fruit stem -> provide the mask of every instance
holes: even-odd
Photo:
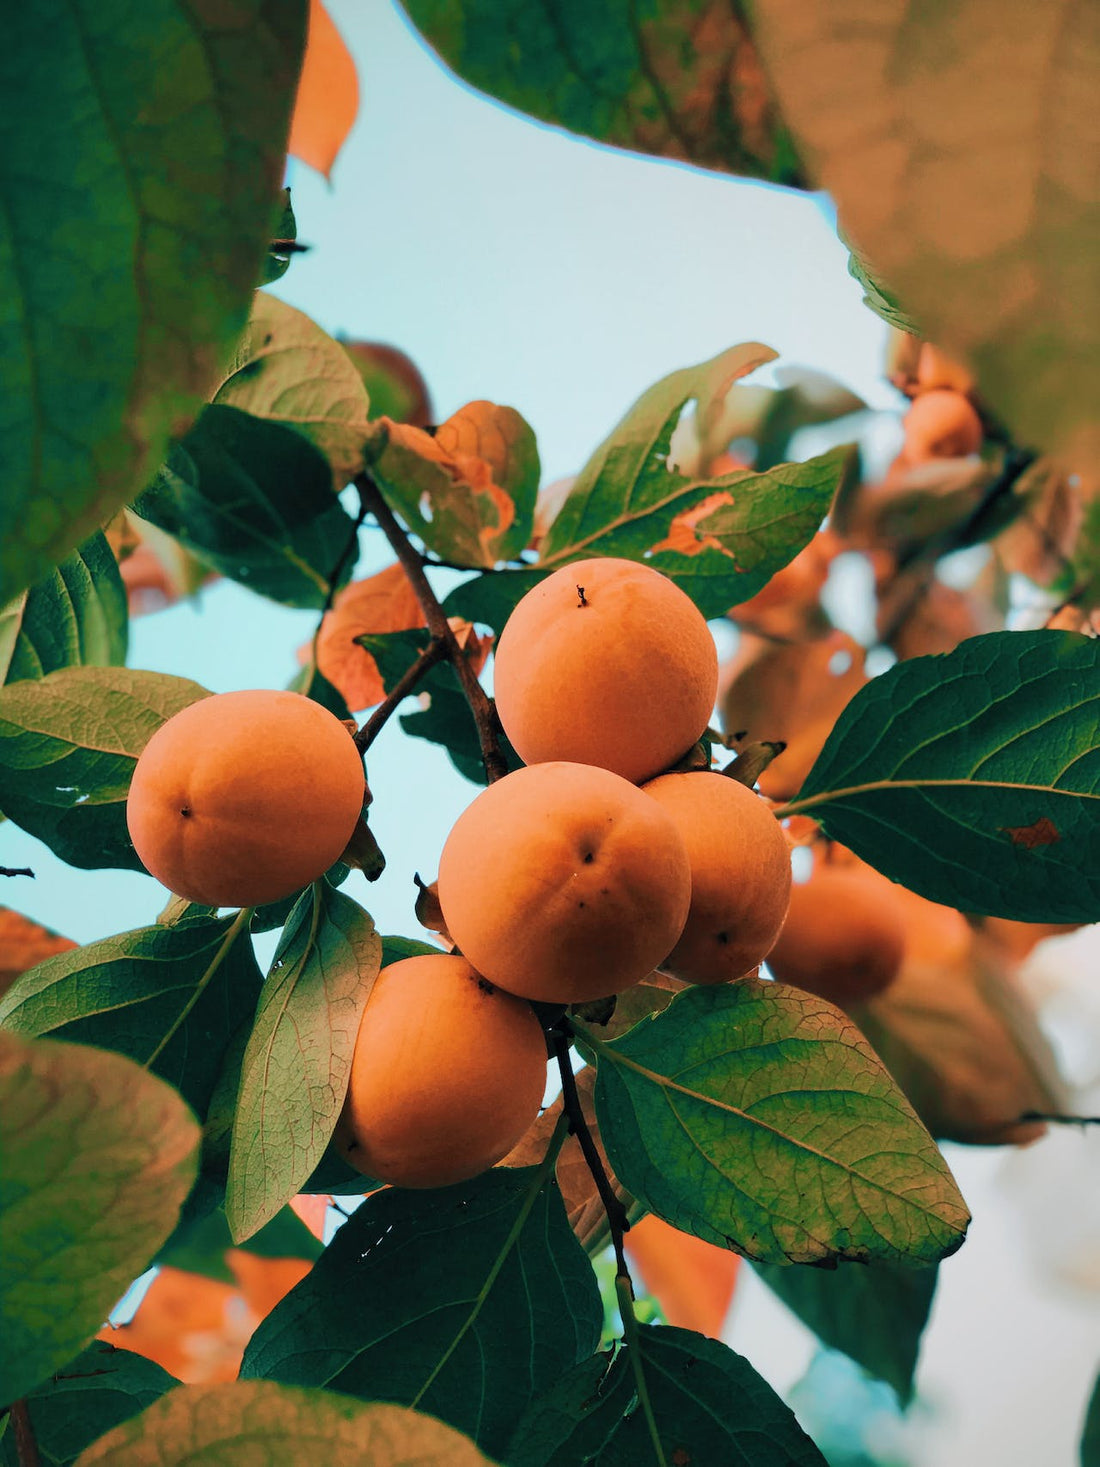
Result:
[[[570,1059],[572,1035],[565,1026],[569,1022],[563,1019],[550,1033],[562,1085],[563,1112],[568,1119],[570,1131],[577,1139],[606,1214],[616,1261],[616,1288],[623,1280],[632,1300],[633,1288],[625,1255],[623,1240],[630,1223],[626,1208],[614,1190],[585,1117]]]
[[[416,660],[401,677],[390,692],[355,735],[354,740],[360,754],[365,754],[399,703],[414,690],[417,684],[431,668],[447,656],[447,648],[442,639],[433,636]]]
[[[401,563],[427,622],[432,637],[440,640],[460,682],[476,726],[487,780],[491,784],[509,772],[497,738],[498,726],[494,703],[484,691],[472,666],[459,644],[427,577],[421,559],[375,482],[368,474],[362,473],[355,480],[361,506],[374,517]]]

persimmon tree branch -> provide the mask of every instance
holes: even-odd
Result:
[[[372,713],[367,721],[354,736],[354,741],[360,753],[365,754],[399,703],[414,690],[416,686],[431,668],[447,656],[447,648],[441,638],[432,637],[417,659],[404,673],[384,700]]]
[[[41,1467],[41,1460],[26,1399],[19,1399],[11,1404],[10,1413],[18,1467]]]
[[[401,563],[427,622],[432,637],[440,640],[460,682],[476,726],[482,758],[488,782],[492,783],[507,773],[507,764],[501,751],[497,735],[498,726],[494,704],[482,687],[472,666],[458,642],[425,572],[421,557],[371,477],[364,473],[355,479],[362,509],[374,517]]]

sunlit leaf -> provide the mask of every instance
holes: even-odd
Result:
[[[677,1227],[759,1261],[809,1262],[830,1258],[930,1262],[957,1250],[965,1235],[969,1216],[943,1158],[898,1088],[857,1029],[833,1005],[783,985],[745,979],[736,984],[692,988],[677,996],[664,1012],[641,1022],[618,1040],[598,1044],[596,1106],[609,1159],[620,1181],[640,1202]]]
[[[305,0],[245,0],[226,15],[189,0],[150,0],[138,7],[114,4],[67,6],[51,0],[10,11],[5,30],[3,154],[7,170],[0,253],[9,290],[0,333],[5,415],[0,456],[0,604],[38,578],[97,528],[144,483],[201,404],[245,320],[278,209],[278,192],[293,86],[304,48]]]
[[[118,1055],[53,1041],[30,1041],[0,1030],[0,1323],[0,1396],[6,1403],[21,1397],[87,1343],[122,1293],[171,1231],[196,1172],[198,1128],[176,1091]]]

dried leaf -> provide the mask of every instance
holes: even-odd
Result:
[[[305,56],[292,117],[288,151],[328,178],[334,162],[356,119],[359,95],[355,64],[344,42],[321,0],[311,0]]]
[[[351,584],[338,593],[322,623],[316,649],[317,665],[322,675],[337,688],[353,711],[365,709],[382,701],[386,694],[386,688],[374,657],[355,640],[360,636],[419,628],[425,625],[424,616],[412,587],[400,563],[396,562],[379,573]],[[309,645],[299,654],[309,656]]]
[[[56,954],[74,949],[77,945],[74,941],[59,935],[19,913],[6,907],[0,907],[0,998],[5,993],[17,977],[46,958]]]
[[[630,1227],[625,1239],[627,1255],[640,1274],[640,1282],[648,1293],[655,1297],[668,1323],[716,1338],[720,1337],[733,1295],[741,1259],[737,1254],[676,1229],[652,1213]]]

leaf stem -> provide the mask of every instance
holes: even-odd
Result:
[[[182,1009],[142,1066],[145,1070],[150,1070],[192,1011],[211,980],[219,969],[237,937],[250,921],[255,911],[255,907],[245,907],[240,910],[225,935],[211,961]]]
[[[41,1467],[41,1460],[26,1400],[22,1398],[12,1403],[10,1410],[18,1467]]]
[[[464,1322],[410,1403],[411,1408],[416,1409],[477,1318],[512,1250],[516,1245],[539,1194],[556,1167],[557,1159],[568,1132],[567,1120],[563,1112],[552,1134],[547,1150],[527,1191],[515,1220]]]
[[[550,1034],[562,1084],[563,1115],[568,1119],[570,1131],[577,1139],[606,1214],[616,1261],[616,1280],[624,1279],[633,1298],[633,1290],[624,1249],[624,1235],[631,1225],[626,1208],[612,1186],[584,1113],[569,1056],[572,1040],[572,1033],[559,1023]]]
[[[375,518],[403,567],[422,610],[433,638],[439,638],[460,682],[477,729],[482,759],[488,782],[491,783],[507,774],[507,765],[497,739],[498,725],[494,703],[484,691],[472,666],[459,644],[437,597],[429,582],[419,555],[371,476],[363,472],[355,480],[362,507]]]
[[[663,1450],[644,1371],[638,1323],[634,1308],[634,1298],[629,1279],[616,1276],[616,1295],[624,1330],[624,1337],[640,1404],[645,1417],[658,1467],[667,1467],[667,1460]]]
[[[365,754],[399,704],[411,692],[430,669],[447,656],[447,648],[442,639],[433,636],[416,660],[404,673],[384,700],[373,712],[353,738],[360,754]]]

